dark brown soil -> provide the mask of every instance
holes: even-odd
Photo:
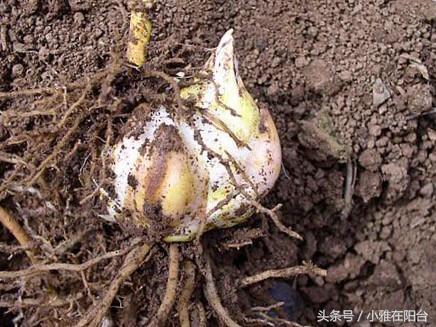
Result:
[[[304,237],[302,242],[290,239],[258,215],[239,228],[210,232],[203,236],[214,263],[214,272],[224,305],[242,325],[251,308],[285,301],[280,317],[316,326],[318,310],[405,310],[426,310],[431,325],[436,325],[436,101],[436,3],[431,0],[296,0],[180,1],[158,1],[153,10],[154,31],[149,55],[151,67],[171,74],[183,70],[191,72],[200,66],[226,30],[234,27],[237,51],[244,82],[259,104],[269,108],[278,127],[283,149],[283,171],[275,188],[264,202],[269,207],[282,202],[281,219]],[[51,100],[40,96],[0,98],[0,153],[1,205],[9,209],[34,236],[41,251],[51,254],[50,262],[83,262],[104,252],[125,247],[131,235],[127,229],[107,223],[98,217],[98,197],[79,203],[95,190],[90,175],[104,181],[99,160],[104,143],[112,143],[138,103],[156,104],[168,100],[158,80],[144,80],[139,73],[119,66],[116,59],[124,53],[129,17],[128,1],[33,0],[27,1],[0,1],[0,92],[46,87],[67,88],[69,104],[77,101],[88,86],[84,101],[59,130],[55,129],[57,114],[25,117],[23,113],[48,107],[53,103],[34,104],[39,100],[59,102],[62,92]],[[56,308],[39,305],[2,311],[1,326],[12,326],[12,319],[25,326],[71,325],[104,290],[120,266],[122,259],[114,258],[86,272],[87,290],[80,274],[65,272],[14,283],[0,283],[0,303],[5,306],[18,298],[42,298],[50,292],[65,296],[81,293],[82,297],[70,307]],[[156,248],[152,259],[136,272],[115,301],[110,313],[117,326],[143,326],[154,315],[163,295],[167,271],[167,246]],[[327,278],[304,276],[289,280],[272,280],[241,290],[237,288],[237,280],[263,270],[300,264],[304,259],[328,270]],[[0,228],[0,270],[21,270],[30,264],[22,252],[7,253],[16,242],[6,230]],[[78,118],[77,128],[38,180],[25,192],[20,185],[52,151]],[[56,246],[88,230],[68,251],[59,252]],[[346,187],[352,166],[357,168],[355,186],[351,204],[346,198],[354,188]],[[109,110],[86,112],[96,98]],[[32,164],[28,166],[11,161],[12,154]],[[218,324],[211,310],[207,307],[210,327]],[[204,299],[201,290],[196,289],[195,300]],[[227,244],[252,243],[237,249]],[[192,249],[186,248],[185,255],[193,257]],[[15,137],[27,134],[25,142]]]

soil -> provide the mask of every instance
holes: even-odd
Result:
[[[429,0],[296,0],[178,1],[157,1],[151,13],[154,26],[147,67],[173,74],[179,71],[196,72],[227,29],[234,28],[239,65],[245,85],[261,106],[269,109],[278,128],[283,150],[283,171],[274,189],[263,202],[268,207],[283,203],[279,218],[303,237],[304,241],[292,240],[258,214],[242,226],[223,231],[211,231],[202,237],[212,258],[215,278],[224,305],[242,325],[254,325],[243,320],[253,307],[285,302],[275,315],[304,324],[317,325],[318,310],[353,310],[367,314],[373,310],[425,310],[430,325],[436,324],[436,112],[436,2]],[[1,205],[11,211],[33,236],[37,250],[50,255],[49,262],[83,262],[99,254],[127,246],[132,233],[127,229],[104,221],[98,215],[99,197],[94,195],[95,185],[106,177],[99,158],[106,144],[112,144],[139,103],[145,102],[151,107],[172,98],[162,90],[162,79],[145,79],[140,73],[119,65],[128,35],[129,4],[125,1],[36,0],[26,1],[0,1],[0,92],[50,87],[48,91],[29,96],[0,97],[0,151]],[[1,326],[30,325],[71,325],[103,291],[121,265],[122,258],[112,258],[81,275],[66,271],[35,278],[0,284]],[[119,326],[144,326],[156,311],[163,295],[167,274],[167,245],[161,245],[154,250],[153,259],[139,269],[123,287],[111,310],[111,319]],[[240,278],[268,269],[299,265],[304,259],[328,270],[327,278],[303,275],[292,279],[269,280],[241,290],[237,285]],[[11,248],[16,242],[5,229],[0,228],[0,270],[14,270],[26,268],[29,263],[22,251]],[[50,291],[63,296],[82,295],[71,306],[54,308],[41,303]],[[18,298],[38,298],[41,304],[7,309],[7,305]],[[65,114],[62,99],[78,105],[61,126],[56,109]],[[30,179],[50,153],[56,153],[39,178]],[[206,305],[209,326],[219,325],[212,310]],[[195,249],[186,245],[185,256],[195,257]],[[343,323],[339,325],[369,326],[368,322]],[[194,302],[204,299],[198,288],[194,294]],[[76,242],[65,248],[65,241],[75,238]],[[177,325],[178,319],[171,315],[171,325]],[[38,109],[38,115],[24,114]],[[69,130],[74,131],[63,141]]]

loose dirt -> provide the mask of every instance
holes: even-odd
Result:
[[[263,202],[269,207],[283,202],[280,218],[302,236],[304,241],[291,240],[258,214],[242,227],[206,233],[204,240],[211,254],[217,286],[225,306],[242,325],[256,325],[243,320],[253,307],[285,302],[274,314],[304,324],[317,325],[318,310],[364,310],[425,310],[432,325],[436,320],[436,115],[435,111],[436,41],[436,3],[430,0],[364,0],[184,1],[158,1],[152,12],[154,27],[148,67],[172,74],[182,71],[194,75],[227,29],[234,28],[239,66],[246,86],[261,106],[269,107],[279,131],[283,150],[283,170],[275,188]],[[83,262],[105,252],[126,247],[133,232],[98,218],[100,202],[94,191],[107,177],[100,158],[106,144],[113,144],[140,102],[151,106],[171,101],[158,78],[146,79],[134,70],[122,68],[121,62],[127,38],[129,14],[127,1],[0,1],[0,92],[50,87],[32,96],[0,97],[0,151],[1,205],[11,211],[36,240],[36,248],[50,255],[51,262]],[[114,258],[94,267],[82,275],[66,271],[0,285],[1,325],[10,326],[14,317],[21,325],[71,325],[104,290],[122,264],[122,258]],[[161,246],[154,249],[153,258],[133,275],[120,292],[111,309],[111,319],[119,326],[143,326],[156,311],[162,297],[167,276],[167,246]],[[300,264],[304,259],[328,270],[327,278],[302,276],[289,280],[271,280],[243,289],[237,287],[238,280],[253,273]],[[0,228],[0,270],[18,270],[30,265],[7,230]],[[65,297],[79,297],[68,302],[71,306],[52,307],[45,302],[49,293]],[[37,298],[39,302],[9,311],[7,306],[17,299]],[[31,179],[55,148],[53,159],[47,162],[40,178]],[[210,308],[206,307],[209,326],[219,325]],[[183,254],[194,259],[197,254],[187,247]],[[59,119],[77,102],[62,125]],[[202,290],[196,289],[194,299],[203,300]]]

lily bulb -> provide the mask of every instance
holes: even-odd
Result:
[[[281,164],[281,151],[279,139],[274,123],[267,109],[259,109],[242,82],[234,52],[234,40],[230,29],[223,36],[215,52],[207,62],[201,75],[194,84],[181,90],[181,98],[192,104],[192,111],[182,116],[176,116],[173,110],[161,106],[151,113],[145,121],[134,121],[141,127],[123,138],[113,149],[114,193],[108,205],[109,217],[115,220],[127,219],[135,225],[148,228],[162,224],[163,239],[168,242],[191,241],[199,231],[203,232],[211,229],[231,227],[244,221],[254,212],[253,201],[257,201],[272,188],[280,172]]]

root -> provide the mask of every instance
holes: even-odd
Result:
[[[29,268],[21,270],[15,271],[0,271],[0,279],[10,279],[27,277],[37,275],[46,272],[56,270],[62,270],[80,272],[85,270],[99,263],[104,260],[124,255],[132,248],[130,247],[124,250],[118,250],[109,252],[80,264],[55,263],[51,264],[36,264]]]
[[[255,312],[269,312],[271,310],[282,307],[284,304],[284,302],[278,302],[269,306],[263,307],[252,307],[251,310]]]
[[[240,283],[240,287],[246,287],[253,284],[257,283],[270,278],[288,278],[292,276],[296,276],[302,274],[312,274],[319,275],[325,277],[327,274],[326,270],[317,267],[311,263],[304,263],[302,266],[298,266],[281,269],[273,270],[268,270],[258,274],[248,277],[242,279]]]
[[[178,302],[177,311],[178,311],[179,319],[181,327],[190,327],[189,305],[189,301],[194,290],[195,286],[195,266],[192,262],[187,260],[183,265],[183,269],[185,277],[183,288],[181,292],[180,298]]]
[[[29,298],[20,299],[15,301],[16,302],[10,301],[0,301],[0,307],[11,308],[21,308],[36,307],[40,308],[45,307],[59,307],[63,306],[70,305],[74,302],[81,299],[84,295],[82,293],[78,293],[75,295],[70,297],[64,298],[59,298],[56,296],[49,300]]]
[[[31,238],[26,232],[20,224],[16,221],[14,217],[9,214],[4,208],[0,207],[0,221],[6,229],[8,229],[22,247],[30,247],[32,242]],[[35,256],[33,252],[27,249],[25,252],[29,258],[32,264],[36,264],[38,261]]]
[[[180,116],[183,111],[184,106],[180,94],[180,88],[174,79],[170,76],[165,73],[160,71],[151,70],[147,70],[143,73],[145,77],[152,77],[159,78],[163,80],[169,84],[173,90],[174,95],[177,105],[177,109],[176,113]]]
[[[264,319],[256,318],[252,318],[246,317],[245,316],[244,321],[250,324],[250,325],[261,326],[265,326],[274,327],[276,326],[272,323]]]
[[[89,228],[74,235],[62,242],[54,248],[54,251],[55,255],[59,256],[64,254],[85,238],[90,232],[95,231],[95,229],[93,228]]]
[[[151,248],[147,243],[136,247],[128,253],[120,270],[116,278],[112,282],[108,290],[101,301],[97,302],[81,319],[76,326],[79,327],[90,326],[97,327],[105,316],[119,289],[126,279],[141,266],[145,259]]]
[[[63,127],[71,114],[84,102],[87,95],[91,90],[92,86],[93,85],[89,82],[84,89],[81,95],[77,101],[72,104],[70,108],[66,111],[61,120],[57,125],[59,129]]]
[[[344,207],[342,211],[342,215],[345,219],[346,218],[350,215],[352,208],[353,204],[352,202],[352,198],[354,194],[356,179],[357,170],[356,165],[352,160],[353,159],[348,159],[347,164],[347,171],[345,187],[344,194]]]
[[[32,177],[28,183],[28,187],[35,183],[37,179],[41,176],[47,167],[50,162],[59,154],[59,152],[69,139],[76,131],[80,123],[84,117],[81,114],[80,116],[76,118],[76,120],[74,124],[59,142],[53,150],[53,152],[41,163],[37,169],[37,173]]]
[[[0,243],[0,252],[10,255],[13,255],[17,253],[22,252],[36,248],[36,245],[30,245],[24,246],[18,245],[14,246],[3,243]]]
[[[46,88],[28,89],[16,91],[8,92],[0,92],[0,99],[4,98],[5,99],[12,98],[20,96],[30,96],[44,94],[54,94],[60,91],[59,89],[51,87]]]
[[[243,177],[246,182],[255,190],[256,189],[252,182],[230,154],[226,153],[229,159],[225,159],[220,155],[202,144],[203,147],[208,151],[214,154],[218,159],[222,163],[226,169],[231,179],[234,186],[247,200],[257,211],[267,214],[271,219],[279,230],[284,233],[291,237],[296,239],[303,240],[303,239],[300,235],[284,225],[280,220],[275,212],[282,206],[280,204],[272,209],[268,209],[263,206],[251,196],[238,184],[235,176],[231,168],[232,163]]]
[[[207,320],[205,310],[203,304],[200,302],[199,301],[196,305],[196,307],[198,315],[198,320],[199,318],[198,325],[200,327],[207,327]]]
[[[215,312],[218,317],[226,326],[231,327],[242,327],[232,319],[227,311],[222,304],[216,288],[213,276],[209,257],[206,257],[206,275],[205,273],[206,284],[204,290],[205,296],[207,300]]]
[[[282,326],[297,327],[309,327],[307,326],[303,326],[297,323],[283,319],[275,317],[271,317],[267,314],[264,312],[258,312],[258,315],[263,318],[265,322],[271,322],[273,327],[278,325]]]
[[[202,207],[202,208],[199,213],[198,217],[200,221],[200,223],[196,237],[196,242],[198,245],[200,241],[203,234],[205,233],[207,220],[207,213],[205,212],[206,208]]]
[[[280,231],[284,233],[293,238],[300,239],[298,240],[303,240],[303,239],[300,235],[284,225],[283,224],[280,220],[275,211],[277,211],[281,206],[281,204],[278,205],[271,209],[266,208],[259,203],[259,202],[252,200],[251,199],[250,204],[253,206],[260,212],[261,212],[267,215],[273,222]]]
[[[175,301],[178,280],[179,270],[179,257],[180,257],[178,245],[174,243],[170,245],[169,258],[169,269],[168,278],[166,286],[166,291],[164,297],[160,306],[157,313],[156,318],[149,326],[164,326],[167,320]]]
[[[27,166],[27,164],[23,159],[18,156],[0,151],[0,161],[9,163],[14,164],[23,164],[21,165]]]
[[[232,240],[222,242],[220,246],[224,249],[236,249],[238,250],[245,246],[252,245],[254,240],[264,237],[264,233],[261,228],[256,228],[248,229],[244,229],[236,230],[232,235]]]

